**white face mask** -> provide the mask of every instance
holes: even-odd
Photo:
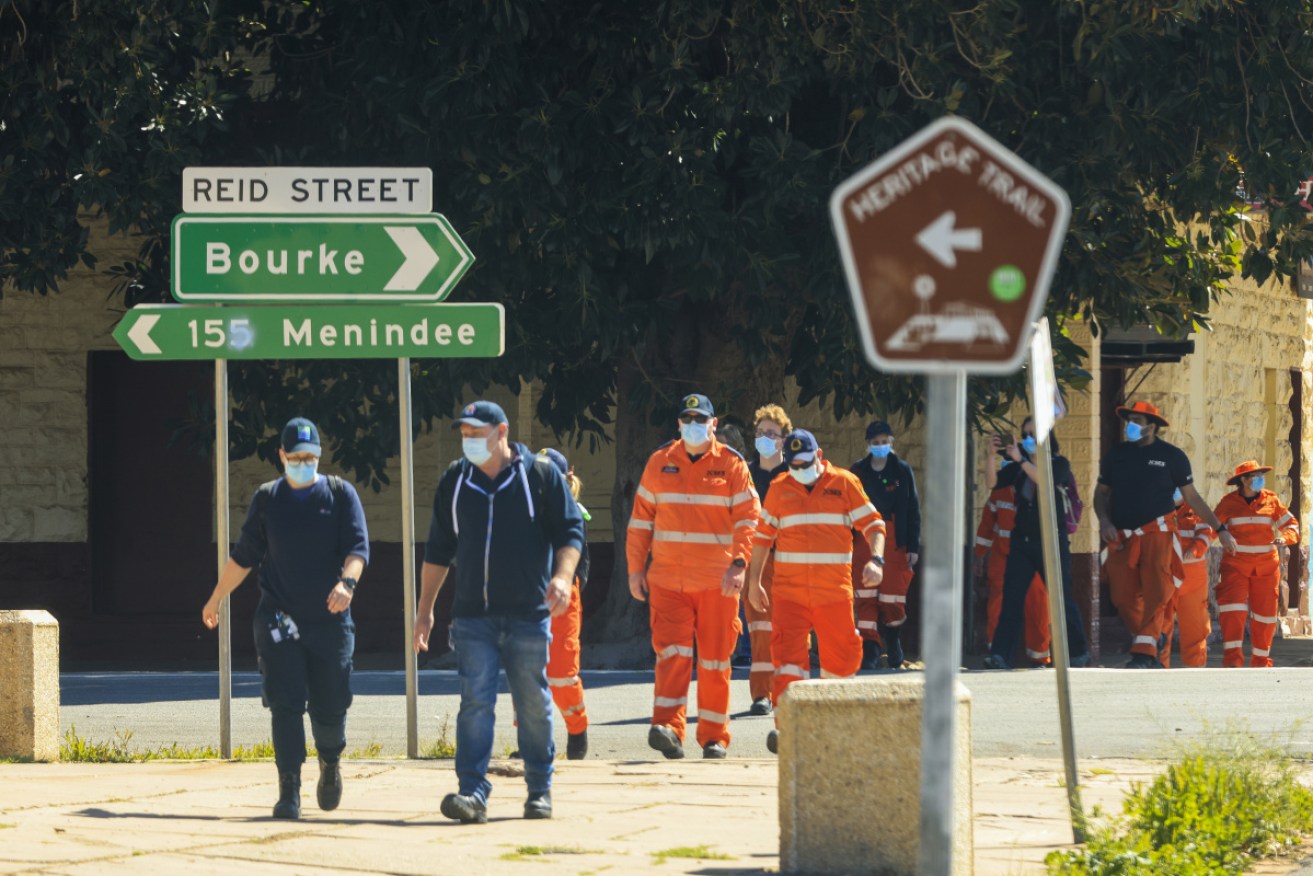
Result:
[[[462,439],[462,451],[465,457],[475,466],[479,466],[487,462],[492,457],[492,452],[488,446],[488,438],[466,437]]]
[[[680,428],[681,436],[686,445],[696,447],[707,443],[710,436],[708,423],[701,423],[694,422],[690,423],[681,423]]]
[[[813,461],[811,465],[803,468],[799,468],[789,467],[789,475],[804,486],[814,484],[818,478],[820,473],[819,466],[817,461]]]
[[[779,449],[779,439],[769,436],[768,435],[758,436],[755,440],[755,447],[760,456],[765,457],[769,457],[778,453]]]

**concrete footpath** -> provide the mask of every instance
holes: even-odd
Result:
[[[555,819],[529,822],[521,818],[524,789],[517,761],[497,761],[488,824],[462,826],[437,813],[438,800],[455,786],[451,760],[344,760],[345,797],[339,810],[326,814],[315,807],[316,764],[308,763],[303,774],[304,817],[296,823],[269,818],[276,791],[274,766],[269,762],[180,761],[133,764],[0,764],[0,873],[72,874],[185,872],[191,874],[392,873],[396,874],[491,873],[656,873],[737,874],[778,872],[777,762],[765,759],[560,762],[554,791]],[[1044,854],[1071,842],[1060,760],[1050,758],[977,758],[974,763],[976,873],[984,876],[1041,873]],[[1116,813],[1131,782],[1151,779],[1161,764],[1150,760],[1089,760],[1082,769],[1083,805]]]

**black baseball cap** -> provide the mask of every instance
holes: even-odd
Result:
[[[866,429],[865,438],[868,441],[877,436],[884,435],[894,436],[894,432],[891,427],[887,422],[881,420],[877,420],[870,423]]]
[[[460,424],[465,424],[478,427],[508,423],[504,410],[496,403],[484,400],[480,400],[472,403],[463,408],[459,417],[451,428],[458,428]]]
[[[281,447],[286,454],[298,453],[311,453],[317,456],[322,456],[322,449],[320,435],[318,429],[309,419],[299,417],[289,420],[281,432]]]

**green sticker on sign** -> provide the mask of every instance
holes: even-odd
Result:
[[[997,299],[1004,302],[1011,302],[1017,300],[1024,294],[1026,287],[1026,281],[1023,272],[1014,265],[1001,265],[992,272],[988,281],[991,294]]]

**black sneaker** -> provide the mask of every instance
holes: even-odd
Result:
[[[778,729],[772,729],[768,734],[766,738],[766,746],[769,752],[773,754],[778,754],[778,747],[779,733]]]
[[[723,759],[727,758],[727,750],[720,742],[712,742],[703,747],[703,755],[704,759]]]
[[[588,749],[588,740],[587,731],[585,730],[577,734],[568,734],[566,750],[566,756],[567,760],[581,760],[586,756]]]
[[[292,820],[299,819],[301,814],[300,797],[300,773],[279,773],[279,799],[274,805],[272,814],[274,818]]]
[[[524,807],[524,818],[534,820],[548,819],[552,818],[552,804],[550,792],[530,792]]]
[[[1069,657],[1069,666],[1072,668],[1080,668],[1089,667],[1091,660],[1091,655],[1087,652],[1079,655],[1073,655]]]
[[[661,752],[668,759],[680,759],[685,756],[682,744],[678,737],[672,729],[663,725],[654,725],[650,728],[648,741],[650,747]]]
[[[881,668],[880,657],[881,659],[881,649],[879,644],[872,640],[863,640],[863,654],[860,668],[863,670],[877,670]]]
[[[749,715],[760,716],[770,715],[773,709],[771,701],[769,697],[761,697],[754,700],[749,710]]]
[[[1011,668],[1003,657],[991,653],[985,657],[983,664],[983,668],[987,670],[1007,670]]]
[[[443,798],[440,805],[440,811],[447,818],[459,821],[464,824],[477,823],[486,823],[487,819],[486,804],[472,795],[467,796],[454,793],[450,793]]]
[[[317,801],[320,809],[324,811],[331,811],[337,808],[341,800],[343,785],[339,762],[327,763],[320,756],[319,761],[320,772],[317,787]]]
[[[1162,664],[1153,656],[1137,653],[1132,653],[1122,668],[1131,669],[1159,669],[1163,668]]]

